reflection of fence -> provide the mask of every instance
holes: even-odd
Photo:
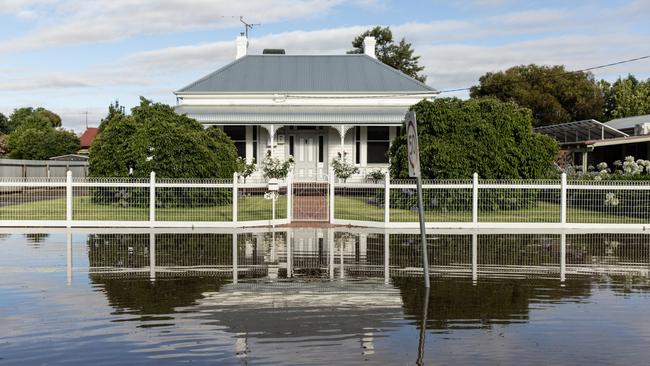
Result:
[[[92,234],[86,239],[91,273],[117,274],[134,273],[150,273],[151,279],[165,274],[202,276],[207,273],[242,279],[247,278],[286,278],[295,277],[318,278],[383,278],[385,282],[402,277],[422,276],[422,252],[418,233],[408,229],[393,233],[382,229],[329,228],[325,229],[283,228],[273,235],[261,228],[224,231],[212,231],[175,234],[156,232],[132,234]],[[603,274],[648,277],[650,253],[650,235],[642,233],[603,233],[595,234],[555,232],[507,233],[493,230],[488,233],[474,230],[460,234],[436,233],[427,234],[427,254],[431,274],[436,277],[455,276],[474,278],[540,276],[562,280],[580,275]]]
[[[199,180],[181,179],[156,181],[153,172],[150,179],[118,179],[74,178],[69,173],[66,178],[34,179],[5,179],[0,182],[1,187],[19,188],[13,192],[0,195],[0,226],[5,226],[120,227],[212,227],[257,226],[288,223],[290,198],[290,183],[281,183],[275,206],[275,216],[272,211],[273,202],[264,195],[267,191],[267,184],[260,182],[239,183],[236,177],[232,180]]]
[[[476,174],[473,180],[441,181],[424,181],[423,189],[425,220],[429,227],[551,227],[568,226],[573,227],[634,225],[641,227],[650,224],[650,183],[639,181],[574,181],[568,183],[564,174],[561,180],[479,180]],[[415,180],[391,180],[386,177],[381,183],[345,183],[330,181],[330,222],[334,224],[373,227],[405,228],[418,226],[418,213]]]

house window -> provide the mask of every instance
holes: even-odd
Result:
[[[355,162],[356,164],[360,164],[361,149],[361,128],[357,126],[356,128],[355,126]]]
[[[238,153],[238,157],[246,158],[246,126],[224,126],[224,133],[229,136],[232,141],[233,141]]]
[[[289,137],[289,154],[290,156],[294,156],[294,137],[295,136],[291,135]]]
[[[318,161],[319,163],[323,163],[324,161],[324,136],[320,135],[319,137],[318,135]]]
[[[257,126],[253,126],[252,129],[253,154],[253,158],[257,163],[258,153],[258,131],[259,127]]]
[[[367,127],[367,161],[369,164],[388,163],[388,155],[387,153],[390,146],[390,140],[389,127]]]

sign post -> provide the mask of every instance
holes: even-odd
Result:
[[[408,111],[405,117],[408,152],[409,177],[416,177],[418,203],[418,207],[421,237],[424,283],[426,289],[430,287],[429,271],[428,260],[424,210],[422,190],[422,183],[419,158],[419,149],[415,111]]]

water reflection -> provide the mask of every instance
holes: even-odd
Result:
[[[273,280],[295,278],[341,279],[352,278],[382,279],[387,284],[393,279],[422,276],[421,254],[416,233],[358,232],[330,229],[325,230],[299,228],[277,232],[273,235],[263,230],[235,233],[191,233],[91,234],[87,239],[90,272],[94,274],[120,274],[147,273],[153,281],[159,276],[174,275],[192,276],[205,275],[226,277],[233,280],[260,279]],[[647,276],[650,265],[650,234],[507,234],[475,234],[428,234],[428,260],[432,276],[470,277],[474,280],[489,277],[553,277],[563,281],[568,277],[594,273]]]
[[[37,250],[25,240],[20,244],[34,255],[58,254],[51,260],[65,266],[67,281],[43,276],[37,268],[25,276],[13,273],[0,278],[0,304],[23,304],[0,313],[0,319],[10,331],[0,337],[0,346],[10,363],[161,363],[184,361],[211,364],[271,363],[276,364],[415,364],[448,363],[519,364],[524,358],[534,363],[642,363],[650,355],[645,346],[650,339],[650,317],[644,310],[650,302],[650,243],[648,234],[520,233],[437,233],[428,235],[428,258],[432,277],[429,292],[422,285],[422,260],[417,232],[392,232],[350,228],[298,229],[278,228],[274,235],[261,228],[229,232],[174,233],[157,231],[133,233],[51,234]],[[558,358],[556,349],[572,349],[572,358]],[[19,246],[11,237],[2,242],[14,249]],[[91,343],[102,349],[91,352],[84,351]],[[27,254],[14,260],[27,262]],[[603,349],[589,344],[608,344]],[[58,280],[63,289],[51,286]],[[48,285],[38,288],[45,277]]]

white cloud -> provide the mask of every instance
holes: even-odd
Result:
[[[40,19],[52,19],[24,36],[0,44],[0,50],[5,52],[36,48],[65,46],[118,40],[143,34],[159,34],[240,26],[238,15],[243,15],[249,22],[262,23],[271,23],[291,19],[310,17],[323,14],[335,6],[340,4],[343,0],[265,0],[243,1],[213,0],[144,0],[136,2],[129,0],[62,1],[45,10],[41,5],[44,1],[29,1],[25,3],[4,0],[7,6],[5,11],[18,16],[22,13],[39,13],[48,12],[50,16]]]

